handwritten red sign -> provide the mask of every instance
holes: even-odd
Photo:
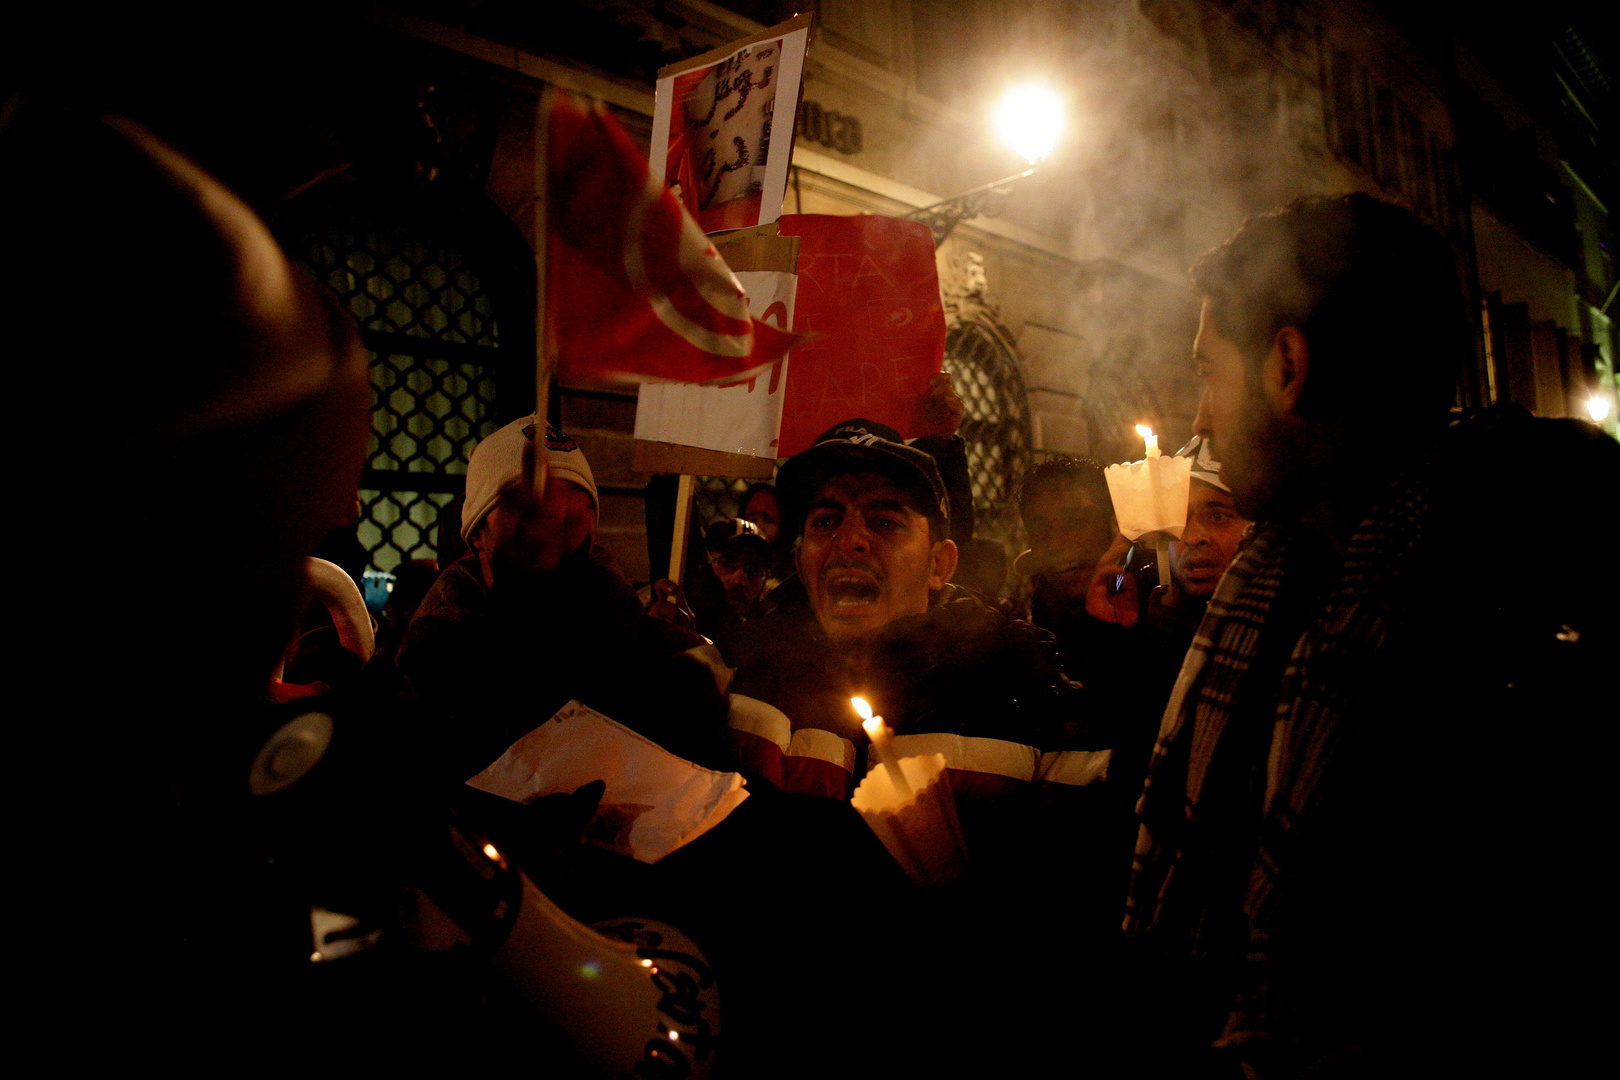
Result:
[[[940,433],[925,422],[923,402],[930,376],[941,370],[946,333],[931,231],[923,224],[882,216],[784,215],[780,220],[780,234],[801,237],[793,330],[815,335],[793,349],[790,357],[778,454],[786,457],[808,448],[816,436],[844,420],[860,418],[888,424],[907,438]]]

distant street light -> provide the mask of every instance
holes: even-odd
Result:
[[[1031,83],[1012,88],[1004,94],[993,112],[997,135],[1016,152],[1030,163],[1030,167],[1021,172],[972,189],[906,215],[906,219],[924,222],[932,229],[937,249],[960,222],[978,216],[991,198],[1005,195],[1010,184],[1034,174],[1041,162],[1051,154],[1063,126],[1063,109],[1061,100],[1049,87]]]

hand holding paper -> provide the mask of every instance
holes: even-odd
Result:
[[[511,745],[501,757],[467,782],[470,786],[522,803],[535,796],[572,792],[596,779],[605,782],[606,787],[589,839],[643,862],[653,863],[717,825],[748,796],[741,774],[706,769],[675,756],[644,737],[577,702],[570,702],[544,723]]]

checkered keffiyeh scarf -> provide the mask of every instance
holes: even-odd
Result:
[[[1278,896],[1285,894],[1290,868],[1282,849],[1308,841],[1312,813],[1341,773],[1334,766],[1352,696],[1374,667],[1391,629],[1400,624],[1404,587],[1426,515],[1433,463],[1425,460],[1404,472],[1353,536],[1338,567],[1325,580],[1313,574],[1307,542],[1278,525],[1258,526],[1225,575],[1188,652],[1164,715],[1138,811],[1141,822],[1125,919],[1125,931],[1192,958],[1248,956],[1249,969],[1227,1035],[1262,1033],[1267,1023],[1264,993],[1267,940]]]

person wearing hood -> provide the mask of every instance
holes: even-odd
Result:
[[[705,641],[695,633],[646,615],[634,591],[594,540],[598,513],[597,490],[589,464],[575,440],[530,416],[506,425],[479,443],[469,459],[461,532],[468,550],[445,570],[420,606],[400,647],[397,661],[406,696],[441,747],[447,781],[471,776],[571,699],[581,701],[685,758],[712,767],[726,766],[725,707],[711,669],[700,657]],[[542,453],[547,477],[538,493],[533,474]]]

